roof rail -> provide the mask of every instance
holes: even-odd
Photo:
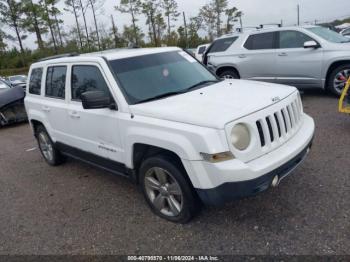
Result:
[[[38,60],[39,62],[55,59],[67,57],[70,57],[79,56],[80,54],[76,52],[71,52],[73,53],[69,53],[57,55],[44,58]]]
[[[244,33],[242,32],[246,29],[250,29],[253,30],[260,29],[260,26],[247,26],[249,27],[237,28],[236,27],[236,32],[240,33]]]
[[[260,25],[260,29],[263,29],[265,25],[266,26],[273,26],[282,27],[282,24],[280,23],[272,23],[270,24],[262,24]]]

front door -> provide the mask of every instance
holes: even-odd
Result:
[[[111,86],[99,65],[91,63],[92,64],[75,64],[70,67],[70,100],[68,106],[68,123],[70,131],[70,146],[74,147],[89,153],[118,162],[122,162],[122,155],[118,116],[120,112],[108,108],[100,109],[84,109],[81,100],[80,95],[87,91],[102,91],[109,95]]]
[[[301,32],[292,30],[288,30],[286,31],[280,31],[279,34],[278,47],[276,57],[276,71],[277,77],[276,79],[278,83],[292,85],[299,87],[318,87],[322,86],[322,79],[321,75],[323,56],[323,52],[322,48],[304,48],[304,43],[308,41],[316,41],[309,36]]]

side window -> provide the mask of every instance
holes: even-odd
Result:
[[[36,68],[32,70],[30,78],[29,87],[29,92],[30,94],[39,95],[41,94],[41,85],[43,70],[42,68]]]
[[[244,45],[245,48],[249,50],[255,50],[274,49],[275,47],[275,34],[274,32],[270,32],[268,33],[264,33],[252,35],[249,36],[245,44]]]
[[[96,66],[84,65],[76,65],[78,66],[73,66],[72,71],[72,77],[71,90],[72,100],[81,101],[80,95],[87,91],[102,91],[109,95],[109,90],[103,76],[100,71]]]
[[[203,46],[199,48],[198,54],[203,54],[205,52],[206,48],[207,47]]]
[[[53,67],[48,67],[47,71],[46,80],[45,91],[45,95],[48,97],[64,99],[65,97],[65,91],[66,75],[67,67],[65,66],[51,66]]]
[[[298,31],[280,31],[279,34],[279,48],[283,49],[294,48],[302,48],[304,47],[304,43],[308,41],[314,41],[314,39],[303,33]]]
[[[231,37],[229,38],[219,39],[214,42],[210,48],[209,52],[208,53],[224,52],[225,51],[239,38],[237,37]]]

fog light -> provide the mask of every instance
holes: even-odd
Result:
[[[272,181],[271,185],[274,187],[277,187],[279,183],[279,177],[277,176],[275,176]]]

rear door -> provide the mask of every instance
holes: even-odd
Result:
[[[276,56],[276,66],[277,82],[279,83],[292,85],[300,87],[318,87],[322,86],[321,78],[323,55],[323,51],[322,47],[317,49],[313,48],[304,48],[304,43],[308,41],[317,41],[302,32],[294,30],[279,31],[278,42],[278,50]]]
[[[246,79],[273,82],[275,81],[276,73],[275,75],[276,52],[276,40],[277,34],[274,32],[268,32],[264,33],[259,33],[250,35],[245,42],[243,46],[242,51],[238,56],[240,60],[238,64],[238,69],[242,79]]]
[[[99,109],[91,109],[87,110],[83,108],[80,96],[87,91],[102,91],[107,94],[111,94],[110,89],[112,87],[99,64],[97,63],[77,63],[70,66],[69,101],[67,113],[70,138],[69,145],[86,152],[90,153],[122,163],[122,154],[119,124],[119,111],[113,110],[107,108]]]
[[[65,90],[67,82],[67,65],[63,64],[49,65],[45,70],[44,95],[41,99],[40,109],[45,116],[46,120],[45,126],[53,140],[63,142],[67,141],[67,120],[66,116],[67,112],[66,106],[67,108],[66,94]]]

